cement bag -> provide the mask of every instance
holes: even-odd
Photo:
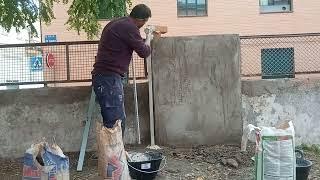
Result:
[[[121,121],[117,121],[114,128],[107,128],[101,125],[101,123],[97,123],[97,139],[98,161],[98,168],[99,176],[104,179],[121,180],[131,180],[127,163],[126,154],[122,138]]]
[[[250,124],[245,131],[250,134],[244,134],[242,140],[242,150],[245,150],[244,146],[245,146],[248,139],[256,142],[256,149],[255,162],[256,170],[255,174],[256,176],[256,180],[296,180],[296,171],[295,148],[295,140],[294,138],[295,134],[293,124],[290,120],[286,122],[281,124],[276,127],[256,127]],[[250,138],[253,134],[255,135],[255,139]]]
[[[44,142],[38,144],[32,145],[26,152],[24,156],[23,175],[23,180],[70,180],[69,171],[69,158],[64,155],[62,151],[58,145],[54,144],[51,146]]]

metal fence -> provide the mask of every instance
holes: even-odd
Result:
[[[91,74],[98,46],[98,41],[82,41],[80,42],[67,42],[45,43],[28,44],[0,45],[0,86],[7,85],[38,84],[44,84],[72,82],[87,82],[91,81]],[[292,34],[290,35],[243,36],[241,38],[241,75],[246,77],[251,76],[256,76],[266,78],[295,77],[295,74],[301,74],[320,73],[320,34]],[[134,54],[133,57],[133,62],[135,66],[135,74],[138,79],[146,79],[146,66],[143,59]],[[129,68],[129,78],[133,76],[132,71],[131,64]]]
[[[262,78],[272,78],[295,77],[295,74],[301,74],[320,73],[320,34],[290,34],[286,35],[276,35],[254,36],[245,36],[241,37],[241,76],[262,76]]]
[[[0,86],[7,85],[39,84],[61,83],[82,82],[87,82],[91,81],[91,71],[92,71],[98,46],[98,41],[83,41],[79,42],[66,42],[46,43],[24,44],[0,45]],[[144,79],[146,76],[146,68],[143,59],[134,54],[133,57],[133,62],[135,66],[135,74],[138,79]],[[129,78],[133,75],[130,67]]]

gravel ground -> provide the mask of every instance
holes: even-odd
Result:
[[[160,151],[166,156],[167,162],[165,168],[160,172],[158,174],[156,180],[178,179],[213,180],[250,180],[254,179],[254,163],[251,159],[254,155],[254,147],[251,145],[246,153],[240,152],[239,146],[226,145],[224,146],[212,146],[208,147],[202,146],[189,149],[185,149],[170,147],[165,147]],[[93,158],[93,153],[87,153],[83,171],[78,173],[76,170],[78,153],[66,153],[70,158],[71,166],[70,171],[72,180],[94,180],[98,179],[97,166],[97,161]],[[22,158],[10,160],[0,159],[0,180],[21,180],[22,166]],[[306,158],[314,162],[309,179],[320,179],[320,155],[310,152],[306,152]],[[141,147],[126,147],[127,150],[141,151],[145,150]],[[162,166],[166,164],[163,163]]]

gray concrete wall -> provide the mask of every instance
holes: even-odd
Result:
[[[295,126],[297,144],[303,143],[310,144],[320,144],[320,79],[278,79],[276,80],[246,80],[242,81],[242,114],[245,127],[248,123],[260,126],[274,126],[279,121],[288,120],[292,120]]]
[[[209,36],[177,37],[162,38],[154,42],[153,47],[152,59],[153,63],[154,103],[156,127],[156,138],[158,144],[165,145],[190,146],[200,144],[239,143],[242,131],[241,108],[241,97],[240,75],[239,60],[240,56],[239,39],[237,35],[211,35]]]
[[[83,132],[84,122],[86,119],[89,99],[91,91],[90,87],[61,87],[57,88],[48,88],[21,90],[0,91],[0,157],[21,157],[25,151],[31,144],[41,140],[44,136],[50,142],[54,136],[57,143],[61,146],[63,150],[68,152],[73,151],[79,151]],[[138,92],[141,127],[142,143],[149,144],[149,128],[148,93],[147,84],[138,84]],[[125,140],[126,144],[136,144],[136,136],[133,96],[133,91],[132,86],[125,88],[125,98],[127,118],[127,126]],[[88,145],[89,150],[95,149],[95,124],[93,124],[91,130]],[[99,105],[96,104],[94,120],[102,121]]]

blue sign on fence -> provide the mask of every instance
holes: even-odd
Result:
[[[42,71],[43,67],[42,57],[36,56],[35,57],[31,57],[30,61],[31,63],[31,71],[35,72],[38,71]]]
[[[48,43],[53,42],[57,42],[57,36],[55,35],[45,35],[45,42]]]

